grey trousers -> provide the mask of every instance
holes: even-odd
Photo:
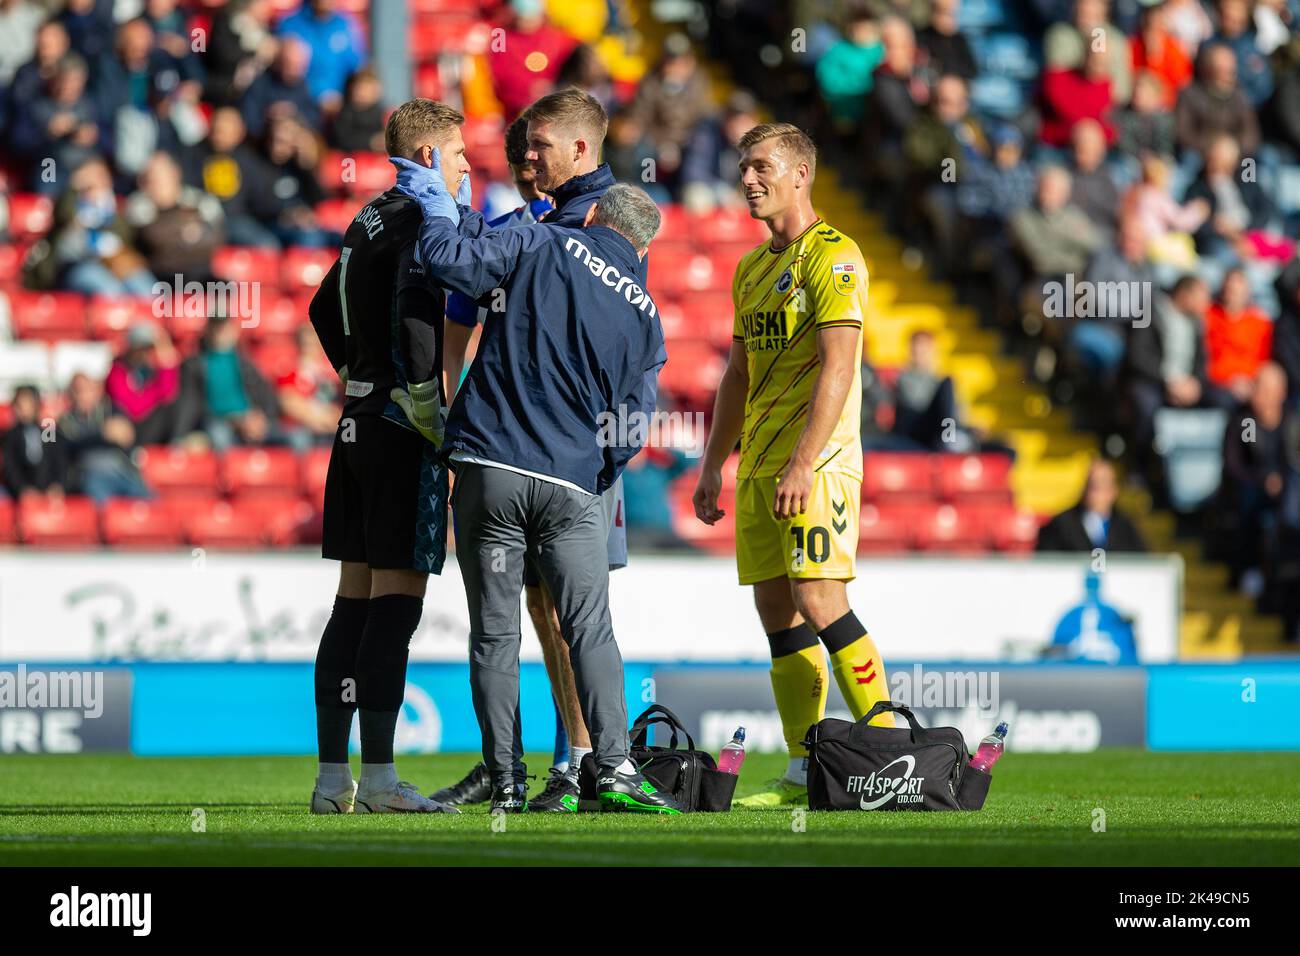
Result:
[[[607,521],[601,496],[589,496],[554,483],[489,466],[458,463],[452,499],[458,561],[465,585],[470,621],[470,672],[473,702],[482,734],[484,760],[495,784],[523,778],[518,712],[521,629],[520,600],[526,554],[552,596],[573,668],[578,695],[599,768],[618,766],[628,756],[627,719],[622,659],[614,637],[608,605]]]

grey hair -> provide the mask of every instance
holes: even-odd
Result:
[[[659,230],[661,223],[661,214],[654,200],[642,189],[624,184],[615,184],[608,189],[598,201],[593,223],[607,226],[628,239],[638,252],[647,249]]]

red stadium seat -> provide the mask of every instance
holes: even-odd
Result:
[[[1039,531],[1045,520],[1032,512],[1016,508],[1010,505],[999,505],[983,509],[982,514],[987,536],[993,547],[1002,552],[1020,554],[1031,553],[1035,548]]]
[[[740,457],[733,453],[722,467],[722,488],[719,498],[719,508],[727,513],[714,526],[707,525],[696,517],[692,499],[699,472],[693,470],[681,476],[672,483],[669,491],[673,530],[679,538],[695,546],[714,553],[734,553],[735,539],[735,500],[736,476]]]
[[[194,545],[217,548],[256,548],[265,544],[268,537],[264,525],[264,515],[253,509],[239,508],[227,501],[212,500],[200,502],[184,512],[182,520],[186,539]]]
[[[936,455],[937,491],[942,499],[952,502],[964,502],[973,501],[1010,502],[1013,496],[1008,482],[1012,463],[1008,456],[997,454],[970,454],[966,455]]]
[[[863,480],[862,491],[864,501],[915,502],[927,502],[933,499],[933,470],[929,453],[900,453],[871,451],[864,456]]]
[[[653,263],[655,253],[659,251],[662,245],[681,245],[692,248],[695,244],[693,232],[694,218],[687,213],[683,207],[674,204],[661,206],[661,226],[650,256]]]
[[[77,496],[55,497],[42,495],[24,497],[18,504],[18,522],[19,538],[24,544],[55,548],[89,548],[99,544],[99,533],[96,509],[92,499]]]
[[[291,339],[301,326],[309,322],[308,309],[312,295],[308,292],[301,292],[296,295],[285,295],[274,290],[263,288],[259,297],[258,308],[244,332],[254,340],[276,339]]]
[[[235,447],[226,451],[221,459],[222,487],[233,496],[249,497],[258,496],[297,496],[300,483],[300,474],[297,456],[292,450],[285,448]]]
[[[111,499],[105,504],[101,513],[102,536],[105,543],[120,548],[165,548],[179,546],[183,540],[182,524],[176,508],[160,500]]]
[[[770,239],[770,235],[766,227],[761,221],[751,218],[746,207],[722,207],[692,216],[692,233],[701,249],[730,244],[745,247],[746,251]]]
[[[485,22],[475,13],[458,13],[419,17],[410,27],[410,53],[415,63],[426,63],[448,54],[457,56],[468,53],[480,52],[486,49],[490,38],[491,26]]]
[[[860,508],[858,553],[867,554],[893,554],[907,551],[910,542],[908,509],[865,503]]]
[[[313,504],[299,497],[236,499],[233,503],[237,509],[256,518],[264,530],[264,541],[273,546],[284,547],[307,542],[314,536],[319,540],[317,531],[313,530],[313,525],[318,522],[319,511]]]
[[[296,292],[302,290],[314,290],[320,286],[321,282],[338,257],[337,250],[325,248],[314,248],[294,247],[285,251],[281,260],[281,284],[283,289],[290,292]]]
[[[276,250],[254,247],[225,246],[216,250],[213,255],[212,264],[213,275],[219,279],[241,282],[250,282],[255,281],[274,286],[278,283],[280,271],[280,255]]]
[[[477,14],[484,5],[482,0],[411,0],[410,7],[412,12],[419,15],[460,13],[465,14]]]
[[[18,241],[29,241],[43,237],[52,228],[53,212],[53,202],[49,196],[20,192],[10,194],[8,198],[9,210],[9,233]]]
[[[146,300],[97,296],[91,299],[87,308],[87,323],[90,335],[96,339],[119,343],[131,326],[141,322],[147,322],[157,325],[160,321],[154,315],[151,303]]]
[[[19,283],[21,279],[22,266],[28,247],[20,244],[0,244],[0,286]]]
[[[912,543],[917,550],[967,553],[979,553],[987,550],[984,525],[975,512],[957,508],[948,504],[917,506],[912,512],[911,525],[913,534]]]
[[[292,340],[281,335],[262,341],[251,349],[251,359],[260,372],[273,384],[282,376],[290,372],[298,363],[298,345]]]
[[[318,169],[318,177],[325,188],[335,192],[340,191],[350,196],[361,197],[366,201],[392,187],[396,176],[395,170],[384,153],[376,152],[366,152],[346,153],[338,151],[332,151],[325,154]]]
[[[152,446],[142,450],[140,465],[143,476],[150,487],[164,495],[212,495],[217,488],[218,468],[216,456],[210,450],[187,450],[165,446]]]
[[[3,497],[0,501],[0,544],[11,544],[16,540],[17,534],[14,505],[11,498]]]
[[[735,329],[733,301],[729,292],[702,292],[687,296],[683,301],[686,313],[687,334],[705,340],[715,347],[725,351],[730,349]]]
[[[726,360],[721,352],[710,344],[699,340],[687,339],[674,342],[669,349],[668,360],[660,374],[659,385],[662,390],[675,394],[687,402],[691,408],[702,408],[708,404],[716,390],[725,368]]]
[[[331,448],[312,448],[301,459],[302,490],[306,498],[318,507],[323,503],[325,486],[331,454]]]
[[[87,337],[86,300],[81,294],[73,292],[38,292],[23,290],[14,290],[9,293],[13,327],[16,337],[50,342],[68,339],[83,339]]]
[[[318,224],[324,229],[341,234],[345,232],[364,204],[353,198],[345,197],[323,200],[315,206],[315,214]]]

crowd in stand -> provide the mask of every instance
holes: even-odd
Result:
[[[955,283],[1080,422],[1127,451],[1129,479],[1149,485],[1159,502],[1170,479],[1156,434],[1161,409],[1220,409],[1222,478],[1217,492],[1201,505],[1210,545],[1230,563],[1233,583],[1275,610],[1300,590],[1300,210],[1300,4],[1294,0],[859,0],[832,8],[813,2],[791,4],[793,22],[810,19],[808,56],[791,64],[819,90],[820,109],[809,116],[863,180],[864,192],[932,273]],[[1288,627],[1296,633],[1300,609],[1290,606]]]
[[[0,0],[0,214],[6,193],[38,193],[50,197],[51,230],[24,252],[21,281],[28,290],[75,292],[90,297],[150,299],[159,281],[214,279],[213,254],[223,247],[329,248],[340,240],[338,221],[318,214],[330,186],[320,173],[329,150],[348,155],[383,151],[384,92],[369,52],[363,3],[305,0],[296,10],[274,0]],[[143,322],[129,329],[104,381],[77,375],[62,394],[39,395],[34,388],[17,388],[7,413],[11,427],[3,434],[3,488],[15,498],[32,492],[83,493],[98,499],[151,493],[133,464],[133,450],[158,443],[221,449],[241,445],[287,445],[300,450],[331,439],[337,419],[340,387],[305,324],[296,339],[296,348],[270,368],[250,348],[240,321],[214,313],[197,340],[174,347],[162,322]],[[449,3],[446,18],[467,17],[498,30],[504,42],[476,46],[470,39],[474,22],[444,18],[440,11],[410,14],[417,31],[426,16],[445,25],[425,65],[436,66],[444,87],[435,94],[461,109],[471,121],[510,122],[533,99],[560,84],[578,84],[602,99],[612,118],[605,156],[619,179],[642,184],[662,202],[680,202],[694,212],[741,202],[735,187],[736,143],[757,122],[757,103],[743,91],[718,108],[711,85],[684,35],[670,34],[656,63],[636,54],[623,3],[605,0],[485,0],[476,12]],[[475,182],[489,217],[520,203],[509,179]],[[661,487],[681,470],[679,455],[648,457],[634,479]],[[489,140],[471,147],[488,169],[505,171],[502,146]],[[630,518],[668,537],[671,523],[667,505]]]

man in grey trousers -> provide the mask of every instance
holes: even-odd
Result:
[[[399,162],[398,187],[420,201],[424,216],[418,243],[421,261],[438,283],[476,300],[498,288],[505,308],[487,316],[476,358],[449,414],[444,448],[457,475],[452,498],[458,556],[469,607],[473,700],[483,736],[484,759],[492,778],[492,811],[520,812],[526,805],[519,733],[520,596],[526,559],[537,570],[554,599],[597,765],[597,797],[604,808],[677,814],[681,807],[654,787],[628,759],[627,717],[622,664],[608,609],[607,519],[602,497],[643,442],[654,414],[658,372],[667,358],[656,307],[645,289],[645,254],[661,223],[658,208],[640,188],[614,185],[589,210],[581,228],[539,224],[492,232],[484,230],[481,216],[448,195],[436,159],[432,169]]]

